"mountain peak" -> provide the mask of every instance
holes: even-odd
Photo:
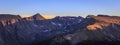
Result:
[[[36,13],[35,15],[42,15],[40,13]]]
[[[44,20],[45,18],[40,14],[38,13],[32,16],[34,18],[32,19],[39,20]]]

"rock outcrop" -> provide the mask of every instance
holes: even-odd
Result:
[[[2,22],[3,26],[4,26],[18,22],[18,20],[22,19],[21,18],[21,16],[17,15],[5,14],[0,14],[0,22]]]

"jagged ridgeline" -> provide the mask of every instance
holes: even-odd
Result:
[[[108,44],[119,45],[120,43],[119,44],[120,40],[120,17],[118,16],[99,15],[98,16],[90,15],[85,18],[84,18],[80,16],[76,17],[70,16],[63,17],[57,16],[54,18],[50,19],[46,19],[41,15],[38,13],[34,15],[29,17],[22,18],[22,17],[18,15],[4,14],[0,14],[0,45],[110,45]]]

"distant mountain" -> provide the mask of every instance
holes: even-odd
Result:
[[[120,44],[119,41],[120,43],[120,36],[119,32],[120,34],[119,28],[120,30],[120,17],[118,16],[99,15],[98,16],[90,15],[85,18],[84,18],[80,16],[76,17],[68,16],[64,17],[56,16],[55,18],[51,19],[46,19],[38,13],[30,17],[22,18],[20,18],[22,17],[18,15],[4,14],[0,14],[0,45],[104,45],[111,44],[115,45]]]
[[[38,13],[30,17],[25,17],[24,19],[31,21],[36,20],[45,20],[45,18],[41,15]]]
[[[38,13],[32,16],[34,20],[45,20],[45,18]]]

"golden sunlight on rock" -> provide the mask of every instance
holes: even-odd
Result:
[[[107,27],[111,25],[109,24],[116,24],[120,25],[120,17],[114,16],[109,17],[111,16],[106,16],[100,15],[98,16],[90,16],[96,20],[98,21],[94,23],[95,24],[89,25],[88,24],[87,29],[90,30],[103,29],[103,27]]]
[[[110,23],[116,24],[120,25],[120,17],[113,16],[113,17],[101,16],[92,16],[94,19],[105,22]]]
[[[103,27],[106,27],[110,25],[111,24],[107,23],[97,22],[91,25],[88,25],[87,28],[89,30],[94,30],[99,29],[103,29]]]
[[[99,24],[96,23],[92,25],[88,25],[87,28],[87,29],[92,30],[96,30],[98,27],[98,29],[102,29],[102,26]]]

